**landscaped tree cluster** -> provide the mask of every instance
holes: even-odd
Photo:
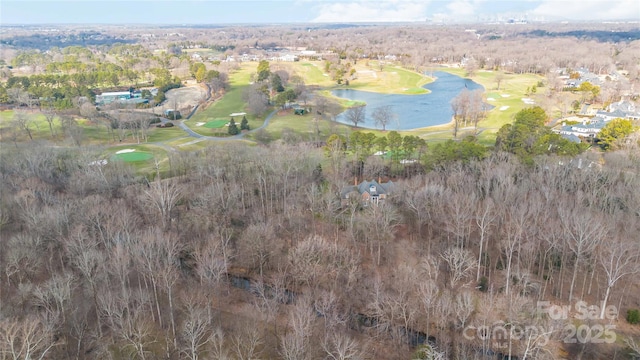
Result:
[[[514,122],[503,126],[498,132],[495,146],[497,150],[509,152],[515,154],[525,161],[530,162],[534,156],[545,154],[575,155],[585,150],[585,145],[573,143],[566,139],[562,138],[559,134],[553,133],[549,127],[545,126],[548,116],[541,107],[526,108],[516,114]]]

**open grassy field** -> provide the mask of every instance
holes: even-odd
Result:
[[[153,128],[149,130],[148,135],[148,142],[159,142],[170,141],[170,140],[182,137],[186,137],[187,135],[183,130],[176,126],[172,127],[166,128]]]
[[[217,130],[201,126],[196,126],[197,123],[204,123],[224,119],[230,120],[230,114],[241,112],[245,112],[245,103],[242,98],[242,94],[249,85],[251,75],[256,69],[256,63],[243,63],[239,69],[229,75],[230,88],[224,96],[211,104],[203,110],[198,112],[189,120],[185,122],[192,130],[202,135],[213,136]],[[250,114],[246,114],[250,128],[255,128],[261,126],[264,119],[258,118]],[[240,118],[235,121],[239,124]]]
[[[102,159],[109,161],[124,161],[135,169],[137,173],[148,178],[153,178],[157,168],[160,172],[164,172],[169,169],[168,156],[167,151],[163,148],[159,146],[151,144],[126,144],[107,148],[102,154]],[[118,152],[123,150],[127,151],[134,150],[134,152],[128,152],[117,154]]]
[[[215,120],[209,121],[203,125],[205,127],[211,129],[217,128],[221,128],[225,126],[231,120],[223,119],[219,119]]]
[[[270,120],[270,124],[266,129],[274,140],[282,137],[283,132],[287,131],[291,131],[297,134],[306,140],[314,139],[318,130],[322,138],[333,132],[343,132],[347,130],[349,126],[329,121],[324,119],[320,116],[312,114],[298,115],[294,115],[292,111],[288,111],[278,113]]]
[[[348,87],[354,89],[382,93],[411,95],[412,94],[422,94],[430,92],[422,87],[433,81],[433,79],[415,72],[405,69],[399,66],[384,66],[382,72],[374,67],[356,64],[357,74],[366,74],[364,75],[373,74],[373,76],[368,76],[351,81]]]
[[[348,86],[343,85],[339,85],[332,79],[329,74],[324,73],[324,61],[302,61],[300,62],[292,62],[272,63],[271,67],[272,71],[279,69],[286,70],[291,76],[296,75],[302,77],[306,84],[319,87],[324,89],[345,88],[350,88],[365,91],[400,94],[421,94],[429,92],[423,86],[434,80],[429,77],[397,66],[385,65],[381,71],[376,61],[370,63],[366,62],[359,62],[352,66],[356,71],[355,79],[351,79]],[[246,63],[249,70],[255,72],[258,63]]]
[[[64,142],[66,137],[63,130],[60,118],[56,117],[52,122],[53,136],[44,115],[36,111],[25,112],[28,119],[27,125],[34,140],[42,140],[56,142],[54,143]],[[82,129],[82,144],[100,145],[107,144],[114,141],[108,131],[107,123],[94,123],[86,119],[78,118],[75,123]],[[13,141],[13,137],[15,136],[16,141],[30,141],[29,137],[25,130],[17,128],[13,122],[15,112],[12,110],[0,111],[0,141]]]
[[[306,85],[316,85],[322,87],[332,86],[335,82],[330,79],[329,75],[324,73],[324,62],[318,61],[301,61],[303,62],[284,63],[280,63],[275,67],[281,67],[286,70],[292,75],[297,75],[303,78]]]
[[[140,151],[133,151],[135,152],[116,153],[113,157],[113,159],[122,160],[126,162],[136,162],[149,160],[153,158],[154,156],[152,153]]]

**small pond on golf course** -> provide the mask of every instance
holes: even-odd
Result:
[[[446,124],[451,121],[453,114],[450,101],[466,88],[470,91],[477,89],[484,89],[483,86],[471,80],[445,72],[434,72],[435,81],[423,87],[431,91],[429,94],[411,95],[386,94],[348,89],[339,89],[331,91],[333,95],[342,98],[367,103],[365,122],[357,125],[360,127],[373,129],[377,128],[371,115],[375,108],[389,105],[397,118],[387,125],[387,130],[408,130],[430,126]],[[346,118],[344,112],[335,117],[337,122],[352,125]]]

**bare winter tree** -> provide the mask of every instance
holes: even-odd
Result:
[[[82,275],[88,285],[96,312],[97,327],[100,335],[102,326],[99,314],[98,293],[99,284],[104,280],[105,270],[104,272],[105,258],[103,253],[98,250],[98,245],[97,241],[92,241],[81,233],[79,233],[72,237],[72,241],[69,245],[69,255],[74,265]]]
[[[322,345],[322,347],[326,354],[326,359],[337,360],[360,360],[364,358],[364,354],[358,342],[348,335],[334,332],[324,338]]]
[[[638,243],[619,236],[603,241],[600,245],[600,250],[598,253],[598,261],[604,270],[606,277],[607,285],[601,308],[600,318],[604,319],[608,299],[613,288],[619,280],[628,275],[632,275],[640,272],[640,247]]]
[[[449,283],[452,288],[461,280],[468,275],[469,272],[473,269],[475,262],[470,251],[457,247],[450,247],[441,255],[442,259],[447,263],[450,273]]]
[[[181,337],[185,341],[181,351],[189,360],[196,360],[200,359],[200,356],[205,353],[207,345],[211,340],[209,333],[210,323],[207,314],[207,310],[195,304],[187,302],[186,311],[186,317],[183,323],[181,331]]]
[[[0,354],[8,359],[43,359],[48,358],[48,353],[57,345],[59,345],[55,338],[55,329],[48,324],[35,316],[29,316],[21,319],[14,319],[8,318],[0,320]]]
[[[53,277],[40,286],[35,287],[33,292],[34,300],[34,304],[39,307],[45,309],[49,316],[53,318],[60,317],[63,322],[65,322],[67,306],[70,300],[74,284],[74,277],[70,274],[55,274]]]
[[[231,341],[235,355],[235,359],[242,360],[249,360],[261,358],[261,347],[264,343],[264,340],[258,328],[254,326],[247,326],[243,327],[240,332],[234,335]]]
[[[505,80],[505,75],[503,71],[497,71],[495,74],[494,80],[496,83],[496,88],[499,92],[501,83]]]
[[[456,296],[454,307],[454,309],[458,323],[457,325],[461,328],[465,327],[469,319],[474,311],[474,298],[470,291],[464,291]]]
[[[21,111],[15,111],[12,122],[15,127],[25,132],[28,136],[30,140],[34,140],[32,134],[30,127],[32,120],[30,116],[26,113]]]
[[[258,116],[264,114],[268,107],[269,98],[267,94],[259,88],[259,84],[255,84],[254,86],[248,87],[243,94],[243,97],[247,103],[248,108],[251,113]]]
[[[280,343],[280,353],[285,360],[312,359],[314,355],[311,353],[312,335],[312,329],[315,316],[309,303],[306,299],[298,299],[298,300],[289,315],[289,327],[287,332],[281,336]]]
[[[576,206],[570,210],[562,207],[558,210],[564,232],[564,237],[568,248],[572,251],[575,256],[575,260],[569,294],[569,301],[573,301],[573,293],[576,279],[579,270],[585,257],[591,253],[601,241],[607,233],[607,228],[600,218],[589,211]]]
[[[394,114],[390,105],[385,105],[387,106],[382,106],[375,108],[372,114],[374,121],[376,126],[382,127],[382,130],[385,131],[387,126],[394,118]]]
[[[478,64],[476,60],[472,58],[471,59],[467,59],[467,61],[465,65],[466,75],[466,76],[470,77],[474,76],[478,69]]]
[[[57,115],[52,109],[48,109],[42,112],[49,127],[51,134],[52,138],[55,137],[55,132],[53,126],[54,120],[56,119]]]
[[[488,232],[493,223],[497,217],[494,211],[493,201],[489,198],[482,201],[476,210],[475,221],[478,227],[480,234],[479,253],[477,266],[476,281],[480,281],[480,275],[483,255],[485,239]]]
[[[249,226],[238,243],[240,260],[251,264],[254,268],[258,270],[261,277],[268,266],[271,258],[276,249],[273,242],[276,238],[273,224],[269,223],[256,223]]]
[[[359,123],[365,123],[366,106],[362,105],[363,106],[358,106],[350,108],[346,111],[345,116],[346,120],[350,123],[351,123],[357,128]]]
[[[626,337],[624,341],[631,350],[631,352],[630,353],[634,360],[639,359],[640,359],[640,342],[636,339],[631,338],[633,337]]]
[[[159,178],[157,180],[150,184],[149,188],[144,191],[148,203],[153,210],[158,214],[164,229],[169,229],[171,225],[171,213],[182,195],[182,188],[173,180],[163,180]]]

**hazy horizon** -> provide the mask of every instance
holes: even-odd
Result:
[[[574,22],[587,21],[640,21],[640,4],[633,0],[604,1],[600,0],[579,1],[575,0],[532,0],[507,2],[499,0],[461,0],[443,1],[385,0],[379,1],[361,0],[339,1],[334,0],[318,1],[303,0],[249,1],[192,0],[186,1],[167,0],[163,1],[135,0],[130,1],[80,0],[64,1],[42,0],[5,0],[0,3],[0,24],[5,25],[72,25],[90,24],[113,25],[210,25],[255,24],[356,23],[402,23],[407,22],[464,23],[517,20],[538,21],[569,21]]]

